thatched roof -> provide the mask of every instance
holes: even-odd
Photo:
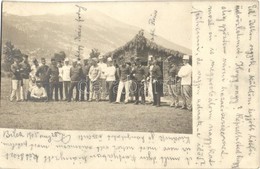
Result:
[[[154,42],[150,40],[145,37],[143,32],[141,31],[139,31],[139,32],[132,40],[128,42],[124,45],[118,48],[113,51],[109,52],[104,55],[105,58],[110,57],[117,58],[125,54],[125,52],[130,51],[136,51],[136,53],[140,52],[145,51],[149,53],[157,53],[162,57],[166,57],[171,56],[176,59],[180,59],[183,57],[184,53],[182,53],[176,50],[166,48],[157,44]],[[138,55],[134,57],[138,57]]]

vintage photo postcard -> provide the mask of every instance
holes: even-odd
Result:
[[[177,1],[125,2],[121,1],[55,2],[33,2],[3,1],[1,15],[1,79],[0,144],[0,168],[112,168],[255,168],[259,167],[259,35],[259,3],[255,1]]]
[[[191,3],[148,3],[89,3],[85,4],[63,3],[54,3],[4,2],[2,17],[2,66],[1,73],[2,77],[1,86],[2,96],[1,101],[2,109],[5,114],[1,119],[0,127],[7,128],[41,129],[52,130],[87,130],[180,133],[192,134],[192,96],[191,29]]]

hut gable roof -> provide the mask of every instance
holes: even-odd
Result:
[[[134,50],[145,50],[155,51],[164,55],[165,56],[172,56],[176,58],[183,58],[181,57],[185,54],[176,50],[170,49],[169,49],[157,44],[154,42],[150,40],[145,37],[143,31],[141,30],[135,37],[124,45],[118,48],[113,51],[109,52],[104,55],[104,57],[112,57],[110,56],[116,57],[120,55],[124,54],[125,51]]]

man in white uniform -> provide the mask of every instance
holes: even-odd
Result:
[[[30,95],[31,100],[36,102],[47,101],[47,94],[45,90],[41,85],[41,83],[36,83],[36,84],[35,88],[34,86],[31,92],[31,97]]]
[[[64,66],[63,64],[60,74],[61,72],[61,76],[63,81],[63,86],[65,94],[65,99],[66,97],[65,101],[66,100],[68,99],[70,84],[71,83],[70,74],[71,65],[69,65],[69,60],[67,57],[64,61]]]
[[[189,63],[189,57],[188,55],[184,55],[183,57],[183,61],[184,65],[183,65],[178,73],[178,76],[182,78],[181,81],[181,89],[183,100],[183,104],[181,108],[183,109],[187,108],[188,110],[192,110],[192,89],[191,85],[192,79],[192,68],[190,64]]]
[[[101,100],[106,100],[106,98],[108,94],[108,92],[106,86],[106,78],[105,73],[107,68],[107,64],[103,62],[105,61],[104,60],[103,56],[99,56],[99,61],[98,65],[101,71],[100,79],[101,87]]]
[[[153,103],[153,96],[152,81],[152,70],[154,65],[153,64],[153,57],[154,56],[150,55],[148,57],[148,65],[149,77],[147,77],[147,81],[146,85],[147,83],[146,87],[148,88],[148,94],[147,99],[149,103]]]
[[[107,58],[107,66],[105,74],[106,80],[106,87],[108,92],[109,98],[109,102],[111,103],[115,101],[115,94],[116,94],[113,89],[115,81],[116,81],[116,76],[115,78],[116,73],[116,69],[114,65],[113,66],[113,61],[111,57]]]

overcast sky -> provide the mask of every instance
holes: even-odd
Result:
[[[155,23],[155,34],[162,36],[166,39],[183,46],[191,49],[191,31],[192,27],[191,22],[191,3],[189,2],[88,2],[84,3],[76,3],[85,7],[89,10],[99,11],[109,16],[125,23],[149,30],[151,26],[148,23],[151,14],[157,9],[157,17]],[[45,3],[29,2],[25,3],[19,2],[4,2],[3,7],[3,11],[12,14],[25,16],[32,15],[51,14],[60,15],[70,13],[75,13],[75,3]]]

